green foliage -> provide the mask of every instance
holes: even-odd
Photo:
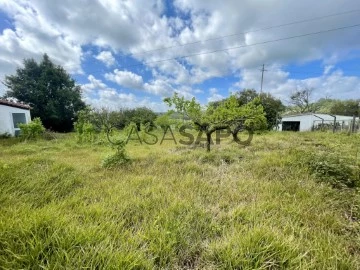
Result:
[[[182,116],[182,120],[185,121],[187,110],[190,104],[190,101],[185,99],[185,97],[180,97],[176,91],[172,97],[168,97],[163,100],[166,104],[170,107],[174,106],[177,113],[181,114]]]
[[[77,120],[74,124],[75,132],[76,130],[79,142],[93,142],[95,141],[95,137],[96,131],[94,124],[92,123],[94,120],[94,116],[93,112],[90,108],[86,108],[86,109],[79,111],[77,115]]]
[[[192,122],[196,129],[205,133],[207,137],[207,151],[210,151],[211,134],[217,130],[221,130],[230,128],[235,137],[240,130],[245,129],[253,131],[254,130],[264,129],[266,126],[266,120],[263,108],[258,98],[242,106],[239,105],[239,103],[234,95],[217,105],[211,104],[206,108],[202,108],[200,104],[194,98],[191,100],[184,103],[180,100],[183,107],[181,107],[186,115]],[[173,97],[165,99],[165,102],[170,105],[180,101],[176,92]]]
[[[116,147],[117,148],[115,154],[110,155],[105,158],[102,162],[102,167],[108,169],[117,168],[123,165],[127,164],[132,161],[131,160],[127,154],[125,148],[125,142],[123,141],[118,141]]]
[[[335,99],[324,98],[320,98],[319,100],[314,103],[316,103],[315,107],[319,109],[316,110],[317,113],[319,113],[331,114],[331,109],[336,101]],[[340,113],[341,115],[343,114],[341,113]]]
[[[135,109],[129,110],[125,110],[124,113],[125,117],[128,119],[127,123],[132,122],[136,124],[139,131],[141,130],[141,125],[144,125],[149,124],[154,127],[154,122],[156,118],[156,115],[152,110],[145,107],[141,107]]]
[[[332,105],[330,109],[330,113],[333,114],[349,116],[354,116],[354,115],[358,117],[360,114],[360,99],[356,100],[335,100]]]
[[[78,117],[85,118],[79,122],[88,122],[92,124],[97,132],[104,129],[105,125],[110,126],[119,130],[123,129],[131,123],[135,123],[139,132],[141,130],[141,126],[150,123],[151,126],[154,126],[154,122],[156,118],[156,114],[151,110],[144,107],[133,109],[120,109],[116,111],[110,111],[103,108],[99,110],[95,110],[90,108],[87,108],[82,112],[78,112]]]
[[[177,124],[177,122],[176,120],[171,118],[172,113],[170,110],[168,113],[162,114],[158,116],[157,117],[154,123],[155,123],[155,125],[159,127],[163,130],[164,130],[169,126],[173,126],[171,125]]]
[[[335,188],[351,188],[358,187],[360,183],[359,174],[359,170],[356,176],[356,168],[347,160],[342,159],[337,155],[327,153],[325,154],[305,153],[304,158],[306,159],[306,163],[311,173],[320,181],[328,184]]]
[[[240,106],[243,106],[256,100],[256,105],[262,105],[265,115],[267,124],[266,129],[271,130],[280,122],[281,118],[281,114],[285,109],[285,107],[280,100],[274,97],[268,93],[258,93],[252,89],[245,89],[240,91],[235,94],[237,100]],[[221,101],[212,103],[215,107],[219,106],[226,101],[226,99]],[[260,128],[263,129],[263,127]]]
[[[126,137],[128,137],[133,134],[134,134],[134,130],[137,131],[137,124],[133,122],[131,122],[124,128],[124,132],[126,135]]]
[[[288,113],[294,113],[308,112],[308,111],[320,113],[331,114],[335,115],[354,116],[358,116],[360,111],[360,99],[354,100],[356,99],[342,100],[333,99],[325,98],[321,98],[315,102],[310,103],[306,110],[305,102],[303,105],[303,111],[298,105],[288,107]],[[305,95],[301,91],[294,94],[301,95]]]
[[[81,89],[64,69],[60,66],[54,65],[46,54],[45,54],[41,62],[37,63],[34,59],[24,59],[24,68],[18,68],[15,75],[6,76],[4,82],[5,86],[9,89],[6,93],[6,97],[14,97],[21,101],[28,103],[33,107],[31,112],[33,117],[39,117],[46,128],[51,130],[64,132],[71,131],[73,127],[73,122],[77,111],[83,109],[85,105],[81,98]]]
[[[43,126],[40,118],[34,118],[30,123],[26,124],[19,124],[20,132],[20,136],[24,139],[26,140],[35,139],[39,138],[45,131],[45,130],[44,126]]]

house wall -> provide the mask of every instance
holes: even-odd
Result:
[[[285,117],[281,120],[284,121],[299,121],[300,123],[300,131],[310,131],[312,127],[313,123],[314,120],[318,119],[311,115],[301,115],[297,116],[289,117]],[[282,131],[282,122],[279,126],[279,130]]]
[[[284,117],[282,118],[282,122],[289,121],[299,121],[300,123],[300,131],[311,131],[314,123],[321,123],[323,118],[325,123],[328,123],[334,121],[334,117],[330,115],[326,114],[305,114],[303,115],[299,115]],[[348,121],[352,121],[353,117],[336,115],[336,122]],[[282,131],[282,123],[280,123],[278,131]]]
[[[13,123],[12,113],[25,113],[27,123],[29,123],[31,120],[30,110],[12,107],[0,104],[0,134],[8,133],[12,135],[13,136],[15,136],[15,129]]]

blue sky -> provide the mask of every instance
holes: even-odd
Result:
[[[63,66],[83,88],[83,99],[92,106],[112,108],[146,106],[156,111],[167,110],[161,99],[176,92],[188,98],[196,97],[202,104],[227,97],[233,92],[248,88],[260,89],[261,65],[266,65],[263,90],[272,94],[286,103],[291,93],[299,89],[314,88],[314,99],[325,97],[345,99],[360,97],[360,26],[296,38],[287,39],[292,36],[325,31],[336,28],[357,25],[360,12],[356,1],[348,0],[342,1],[334,0],[314,2],[309,0],[284,2],[279,0],[209,1],[193,0],[143,0],[121,1],[104,0],[90,1],[85,5],[80,1],[65,0],[59,1],[31,0],[18,0],[12,1],[0,0],[0,81],[8,74],[12,74],[25,57],[39,60],[44,53],[48,54],[54,62]],[[253,30],[283,25],[260,31]],[[7,90],[0,86],[0,94]],[[270,41],[286,38],[275,43]],[[298,24],[292,22],[307,20]],[[194,54],[198,56],[182,58]],[[227,50],[234,47],[241,48]]]

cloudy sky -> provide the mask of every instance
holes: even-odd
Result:
[[[13,74],[24,58],[40,59],[46,52],[54,62],[63,66],[83,87],[83,99],[94,106],[112,108],[146,106],[158,111],[164,111],[163,97],[170,96],[175,91],[188,98],[195,96],[203,104],[228,96],[230,92],[248,88],[260,89],[262,63],[266,66],[263,91],[271,93],[286,102],[293,91],[307,87],[314,89],[314,98],[328,97],[341,99],[360,98],[360,24],[360,4],[353,0],[302,1],[260,0],[177,0],[173,1],[163,0],[51,0],[0,0],[0,81],[7,74]],[[6,90],[1,84],[0,95]]]

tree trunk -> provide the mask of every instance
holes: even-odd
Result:
[[[211,138],[211,133],[206,133],[207,145],[206,143],[207,152],[210,152]]]
[[[238,136],[237,138],[238,133],[237,130],[236,132],[232,132],[233,141],[237,142],[238,140]]]

